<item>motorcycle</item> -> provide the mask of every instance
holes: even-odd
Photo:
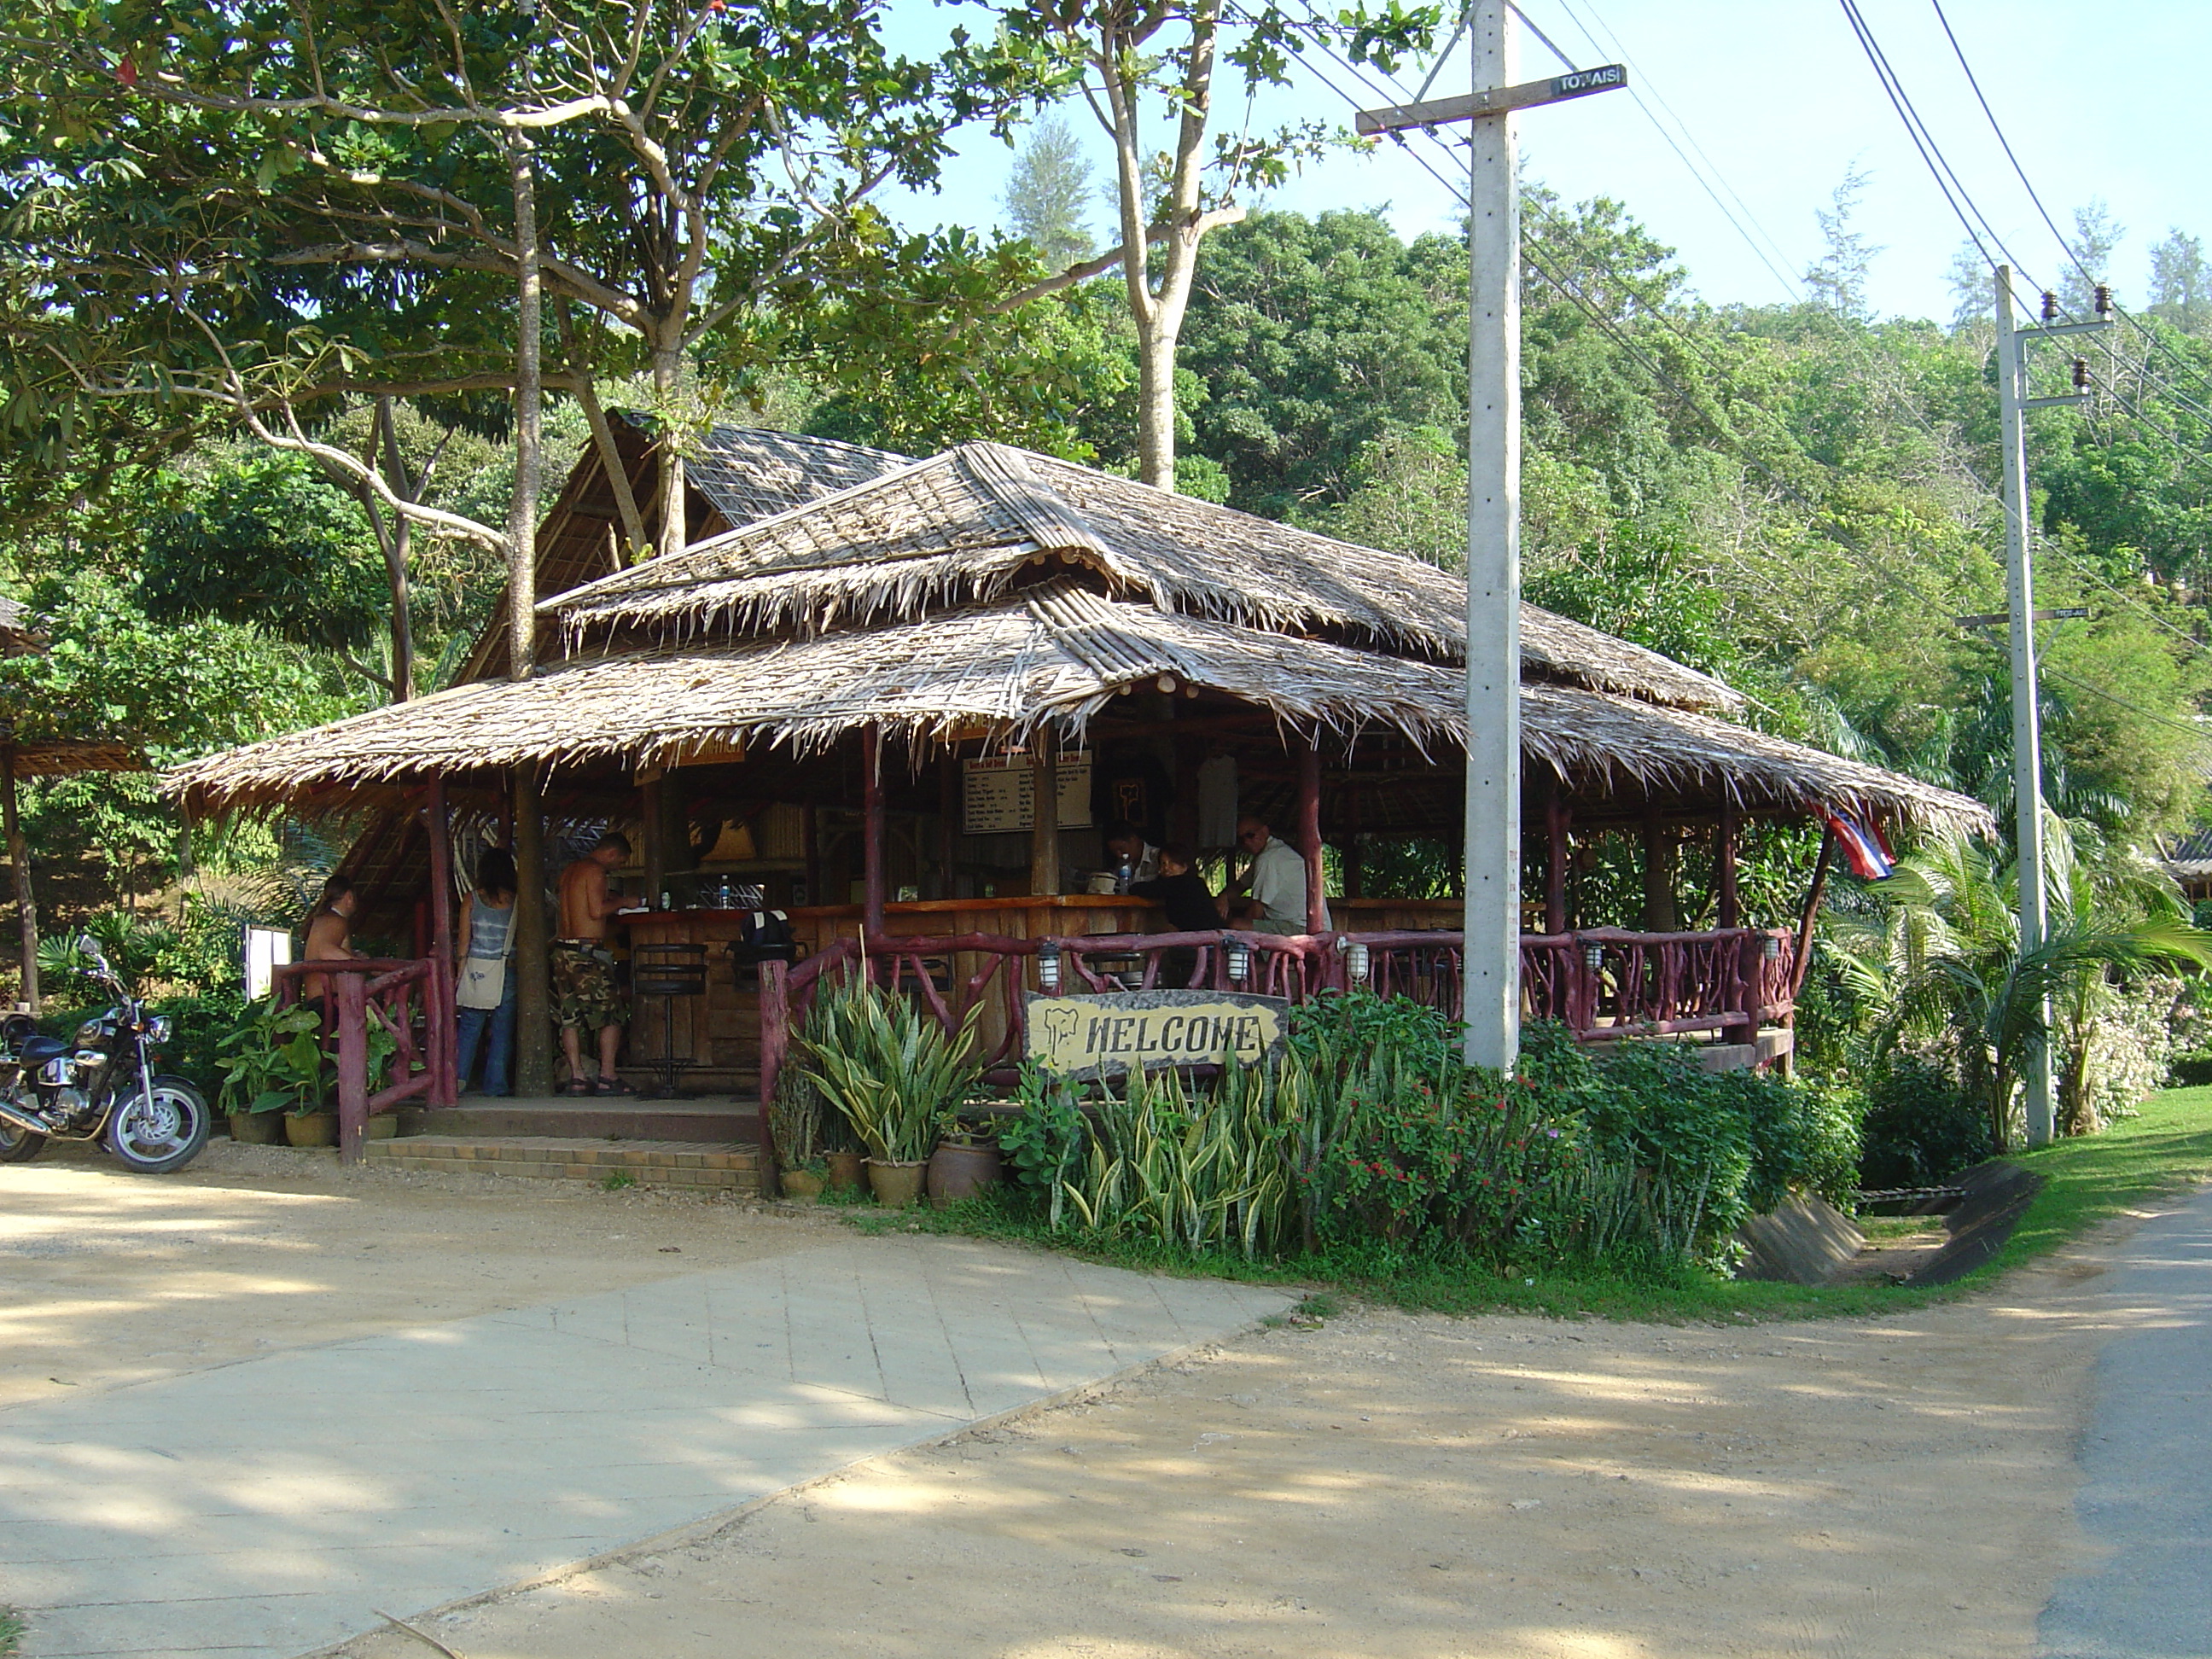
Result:
[[[115,1005],[82,1023],[70,1042],[43,1036],[28,1015],[14,1014],[0,1024],[0,1164],[35,1158],[49,1139],[101,1140],[119,1163],[137,1172],[162,1173],[179,1169],[199,1153],[210,1133],[210,1109],[203,1094],[185,1079],[154,1072],[155,1053],[171,1036],[168,1018],[149,1014],[88,936],[77,941],[82,975],[116,997]]]

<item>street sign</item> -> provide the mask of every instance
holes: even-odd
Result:
[[[2088,618],[2092,613],[2087,606],[2037,609],[2033,614],[2033,620],[2039,622]],[[2010,618],[2008,613],[1999,612],[1962,616],[1954,618],[1958,626],[1966,629],[1977,629],[2008,624]]]
[[[1617,64],[1573,71],[1551,79],[1408,105],[1357,112],[1356,129],[1363,136],[1500,114],[1622,88],[1628,84],[1626,67]]]

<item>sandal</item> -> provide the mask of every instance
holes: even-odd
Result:
[[[592,1092],[599,1097],[635,1097],[637,1093],[635,1087],[620,1079],[601,1076],[592,1086]]]

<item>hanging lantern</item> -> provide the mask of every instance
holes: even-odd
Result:
[[[1231,940],[1227,944],[1226,957],[1228,976],[1233,983],[1243,984],[1249,979],[1252,963],[1250,949],[1242,942]]]
[[[1370,947],[1364,944],[1346,941],[1344,947],[1348,980],[1354,984],[1365,984],[1368,981],[1371,966]]]
[[[1060,948],[1056,940],[1047,939],[1040,943],[1037,955],[1038,967],[1038,981],[1041,991],[1047,995],[1057,994],[1060,988]]]
[[[1762,943],[1762,955],[1765,960],[1771,963],[1779,960],[1782,953],[1782,940],[1776,933],[1769,933],[1764,938]]]
[[[1592,940],[1584,942],[1583,948],[1583,956],[1585,966],[1594,973],[1601,971],[1605,964],[1606,947],[1602,943]]]

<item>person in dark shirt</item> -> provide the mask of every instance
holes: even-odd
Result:
[[[1195,871],[1196,854],[1187,842],[1171,842],[1158,848],[1158,878],[1131,884],[1130,894],[1162,903],[1171,932],[1200,932],[1218,930],[1224,925],[1215,896]]]

